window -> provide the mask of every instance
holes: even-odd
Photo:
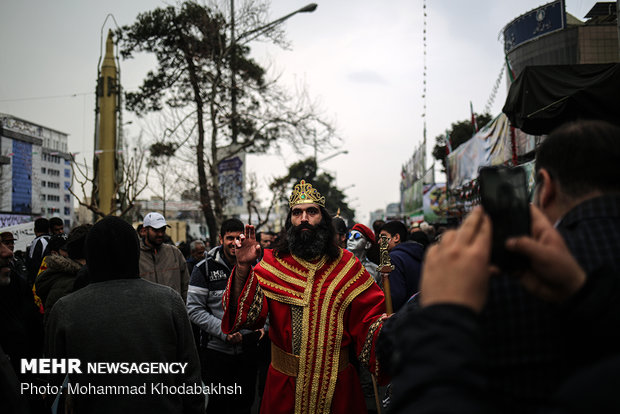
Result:
[[[71,214],[71,209],[68,207],[64,207],[64,215],[66,216]]]
[[[41,169],[42,174],[46,174],[46,169],[47,168],[43,167]]]
[[[65,169],[64,171],[64,175],[66,178],[70,178],[71,176],[71,170],[69,169]]]
[[[44,181],[42,181],[41,184],[42,187],[46,187],[46,182]]]
[[[71,183],[67,181],[65,181],[64,184],[64,188],[65,190],[69,190],[69,189],[71,185]]]

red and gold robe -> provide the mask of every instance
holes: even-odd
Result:
[[[261,407],[261,413],[353,413],[366,412],[364,397],[355,368],[350,364],[339,372],[340,349],[351,349],[361,363],[377,375],[379,370],[374,350],[381,326],[386,317],[383,292],[352,253],[342,249],[339,258],[331,262],[324,258],[315,262],[308,262],[292,255],[276,258],[270,250],[266,250],[263,259],[251,272],[238,300],[236,316],[230,312],[229,294],[233,277],[229,278],[229,285],[223,299],[225,312],[222,323],[222,331],[229,333],[244,328],[256,329],[262,327],[268,314],[270,325],[269,334],[272,344],[289,353],[294,353],[293,337],[295,336],[299,355],[299,366],[297,378],[284,374],[270,365]]]

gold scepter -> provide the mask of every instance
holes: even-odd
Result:
[[[389,279],[389,274],[395,267],[392,265],[388,251],[388,241],[386,235],[381,235],[379,243],[380,251],[380,263],[377,269],[381,276],[386,305],[386,313],[390,316],[393,312],[393,308],[390,288]],[[371,374],[375,397],[376,406],[378,414],[381,414],[381,405],[376,378],[374,374]]]
[[[389,276],[390,272],[394,270],[394,266],[392,265],[388,251],[388,240],[385,235],[381,235],[379,243],[380,251],[380,263],[377,270],[381,275],[386,304],[386,313],[390,316],[393,312],[393,308],[390,287],[389,280]]]

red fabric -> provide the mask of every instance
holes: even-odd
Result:
[[[351,230],[355,230],[360,232],[365,238],[373,243],[375,243],[375,237],[373,231],[372,231],[366,226],[360,223],[358,223],[353,226]]]
[[[229,313],[229,289],[223,298],[225,312],[222,327],[223,332],[232,332],[242,327],[253,328],[262,326],[269,310],[270,329],[269,334],[273,344],[292,354],[291,305],[286,302],[306,301],[305,313],[326,315],[330,319],[330,324],[321,324],[319,319],[309,316],[307,330],[308,340],[302,343],[301,355],[307,355],[306,361],[314,363],[300,365],[300,372],[309,381],[317,381],[318,392],[314,394],[306,391],[296,390],[296,378],[287,376],[270,367],[261,408],[261,413],[295,413],[296,398],[299,398],[300,412],[311,412],[314,407],[321,407],[328,395],[332,403],[322,409],[334,413],[365,412],[365,402],[357,374],[352,366],[336,374],[333,393],[321,392],[332,377],[328,373],[338,371],[331,368],[338,362],[324,350],[350,348],[362,360],[362,354],[367,338],[371,340],[366,346],[365,357],[372,372],[378,371],[374,349],[385,312],[384,294],[350,252],[343,250],[342,256],[337,263],[325,263],[306,279],[308,268],[291,256],[286,257],[279,261],[274,258],[271,250],[266,250],[263,260],[250,275],[238,302],[238,310],[236,316]],[[313,283],[310,289],[305,289],[305,283],[312,278]],[[309,297],[304,295],[304,291],[312,292]],[[369,331],[372,326],[375,331],[370,336]],[[280,276],[265,269],[275,270]]]

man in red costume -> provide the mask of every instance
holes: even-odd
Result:
[[[269,334],[272,345],[272,361],[269,369],[261,407],[261,413],[366,413],[366,405],[356,370],[349,362],[350,355],[354,355],[360,363],[378,375],[379,369],[375,354],[375,344],[386,316],[383,292],[353,254],[335,245],[331,217],[325,209],[325,200],[312,185],[302,180],[295,188],[289,200],[290,210],[286,220],[286,238],[272,250],[265,250],[263,260],[252,268],[260,253],[260,245],[256,243],[253,226],[247,226],[237,246],[237,263],[223,299],[225,311],[221,329],[227,334],[245,328],[261,327],[269,314],[270,327]]]

